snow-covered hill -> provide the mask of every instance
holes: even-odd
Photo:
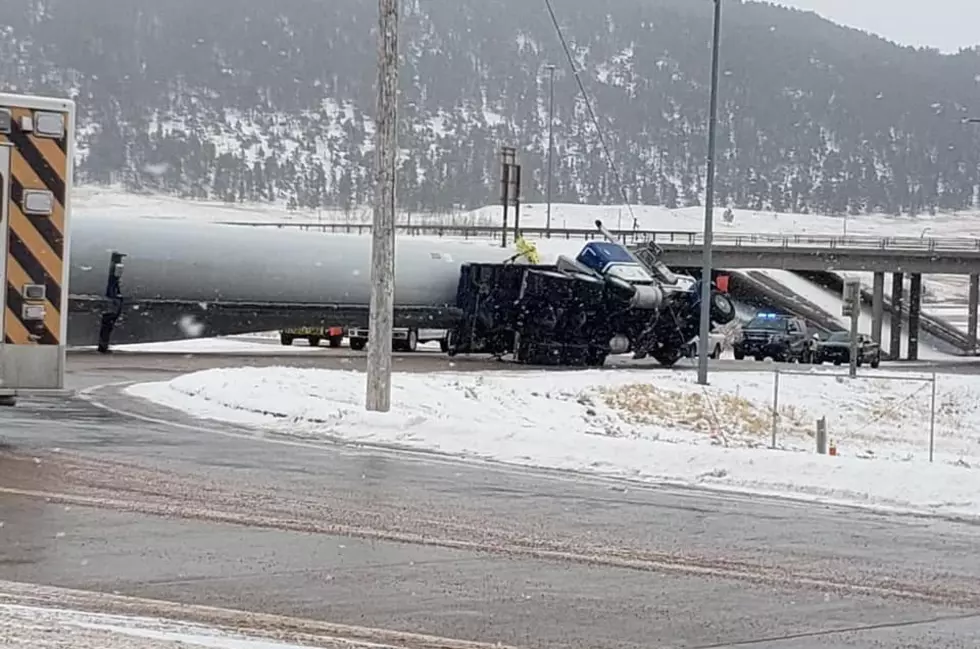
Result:
[[[127,0],[1,0],[0,76],[9,90],[74,95],[80,110],[79,175],[89,182],[121,182],[131,189],[152,188],[181,196],[356,211],[369,204],[372,188],[376,5],[359,1],[264,3],[257,0]],[[524,166],[524,195],[532,203],[543,199],[548,132],[549,64],[555,64],[555,199],[567,203],[619,201],[621,184],[632,202],[671,207],[693,206],[703,200],[711,6],[689,0],[567,0],[555,9],[574,62],[570,66],[543,4],[514,0],[410,0],[402,3],[400,201],[411,211],[447,213],[492,202],[497,193],[499,146],[515,145]],[[980,163],[980,134],[960,122],[980,101],[980,51],[944,56],[900,47],[808,14],[756,2],[733,2],[726,10],[717,196],[720,204],[758,210],[808,213],[926,213],[975,207]],[[616,167],[611,166],[573,76],[583,79]]]

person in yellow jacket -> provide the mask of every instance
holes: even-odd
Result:
[[[515,246],[517,253],[510,257],[506,263],[512,263],[522,258],[532,265],[536,265],[541,263],[540,256],[534,244],[522,238],[518,238],[515,242]]]

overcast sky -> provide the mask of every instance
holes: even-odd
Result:
[[[878,34],[888,39],[906,45],[934,47],[945,52],[955,52],[961,47],[970,47],[980,44],[980,0],[769,0],[775,3],[813,11],[835,22]]]

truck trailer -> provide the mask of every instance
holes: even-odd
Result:
[[[371,237],[307,232],[201,222],[193,219],[159,219],[135,216],[119,217],[88,213],[75,220],[71,251],[69,344],[76,346],[176,340],[303,327],[367,327],[370,297]],[[675,364],[699,331],[700,283],[690,276],[675,273],[661,263],[654,243],[627,249],[605,233],[607,241],[587,241],[574,258],[559,256],[550,263],[529,264],[489,241],[461,241],[398,237],[395,245],[394,328],[447,330],[446,350],[453,354],[486,353],[534,364],[600,365],[609,354],[632,353],[638,357],[650,355],[665,365]],[[712,292],[712,320],[721,325],[735,317],[734,305],[722,291]]]

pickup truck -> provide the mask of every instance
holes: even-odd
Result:
[[[417,344],[438,341],[443,352],[447,352],[449,348],[448,329],[424,329],[394,328],[392,334],[392,351],[399,351],[416,352]],[[349,328],[348,333],[350,348],[355,351],[363,350],[366,346],[368,341],[369,329],[365,328]]]
[[[734,344],[733,348],[735,360],[740,360],[749,355],[759,362],[770,356],[776,362],[790,362],[811,363],[813,342],[808,335],[806,322],[800,317],[770,313],[759,313],[750,322],[743,326],[741,339]]]
[[[709,335],[710,346],[709,344],[709,358],[716,359],[720,358],[728,343],[728,337],[725,333],[717,332],[711,332]],[[699,354],[699,337],[696,337],[688,347],[687,354],[688,358],[697,358]]]

